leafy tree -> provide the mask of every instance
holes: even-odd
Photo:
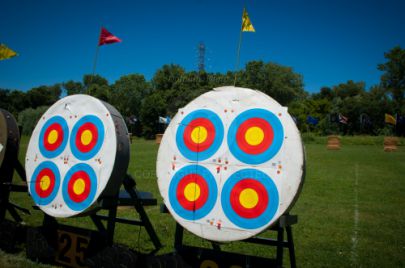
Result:
[[[81,94],[85,94],[86,90],[83,84],[79,82],[77,82],[70,80],[70,81],[63,83],[63,87],[65,90],[67,95]]]
[[[185,73],[185,71],[181,66],[173,64],[169,64],[171,65],[164,65],[161,69],[157,70],[152,80],[152,85],[154,89],[159,90],[164,90],[173,89],[175,84],[177,83],[177,85]]]
[[[398,46],[392,49],[384,55],[387,60],[387,62],[378,65],[378,69],[384,72],[381,77],[381,81],[382,87],[386,89],[390,93],[392,97],[395,102],[395,108],[397,111],[403,108],[404,101],[405,87],[405,50]]]
[[[41,117],[46,111],[49,107],[47,106],[40,106],[35,109],[29,108],[26,109],[22,111],[18,114],[18,122],[22,127],[22,133],[25,135],[31,135],[38,121]]]
[[[36,108],[40,106],[47,106],[51,105],[60,99],[61,91],[62,93],[60,84],[56,84],[52,86],[42,86],[34,88],[28,91],[26,94],[31,107],[35,109]]]
[[[166,114],[166,102],[163,95],[159,91],[155,91],[144,99],[142,105],[140,112],[140,118],[142,123],[144,136],[148,138],[153,138],[155,134],[163,132],[163,127],[158,121],[159,116]]]

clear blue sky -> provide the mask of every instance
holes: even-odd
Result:
[[[242,10],[245,2],[256,33],[244,33],[241,54],[241,67],[249,60],[271,61],[291,67],[304,77],[305,89],[311,92],[317,91],[323,86],[332,86],[349,80],[365,81],[367,88],[378,83],[381,75],[376,64],[384,62],[384,53],[396,45],[405,46],[405,1],[401,0],[285,0],[281,1],[255,0],[222,1],[218,0],[159,1],[155,0],[147,1],[43,0],[0,0],[0,41],[18,52],[21,56],[0,62],[0,88],[27,90],[33,87],[72,80],[81,81],[83,75],[91,72],[100,29],[102,25],[121,39],[122,43],[102,46],[100,50],[97,73],[107,78],[111,84],[122,75],[141,72],[149,80],[158,68],[167,63],[177,63],[189,71],[197,69],[197,44],[203,40],[207,47],[207,72],[223,72],[234,69]]]

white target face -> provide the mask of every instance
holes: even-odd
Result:
[[[216,241],[231,241],[242,240],[255,235],[269,227],[292,206],[303,183],[304,155],[299,131],[287,110],[274,100],[261,92],[243,88],[231,87],[221,87],[200,96],[179,111],[166,130],[159,149],[157,163],[158,185],[165,204],[177,222],[193,233],[205,239]]]
[[[69,217],[80,213],[91,207],[105,188],[113,170],[116,154],[117,144],[115,128],[111,113],[102,102],[93,97],[85,95],[74,95],[63,98],[50,107],[45,114],[41,117],[32,134],[27,151],[25,164],[29,191],[35,203],[47,214],[56,217]]]

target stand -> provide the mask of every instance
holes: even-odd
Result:
[[[157,250],[162,246],[144,209],[145,205],[156,205],[157,201],[151,194],[137,191],[135,181],[127,174],[130,150],[128,132],[123,116],[112,106],[88,95],[72,95],[59,100],[42,115],[32,134],[27,151],[25,163],[29,192],[37,207],[45,213],[42,230],[33,230],[28,235],[27,255],[32,259],[54,260],[66,266],[81,267],[90,256],[101,255],[105,256],[104,250],[112,248],[116,223],[144,226]],[[97,229],[96,231],[59,224],[57,219],[70,217],[90,217]],[[140,216],[140,220],[123,219],[117,217],[118,206],[132,206]],[[121,259],[116,253],[110,260]],[[98,211],[107,211],[107,215],[98,214]],[[131,261],[123,266],[131,266]],[[122,185],[125,190],[120,192]]]
[[[26,180],[24,168],[18,159],[18,155],[20,138],[20,131],[16,121],[12,114],[5,110],[0,109],[0,248],[7,251],[12,252],[16,250],[16,244],[25,241],[25,228],[19,212],[30,214],[28,210],[13,203],[9,200],[11,192],[27,192]],[[24,184],[13,184],[12,180],[15,170]],[[11,217],[13,221],[6,219],[7,212]]]

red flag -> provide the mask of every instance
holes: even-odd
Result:
[[[112,44],[117,42],[121,42],[121,39],[120,39],[112,34],[103,27],[102,26],[99,40],[99,46],[107,44]]]

